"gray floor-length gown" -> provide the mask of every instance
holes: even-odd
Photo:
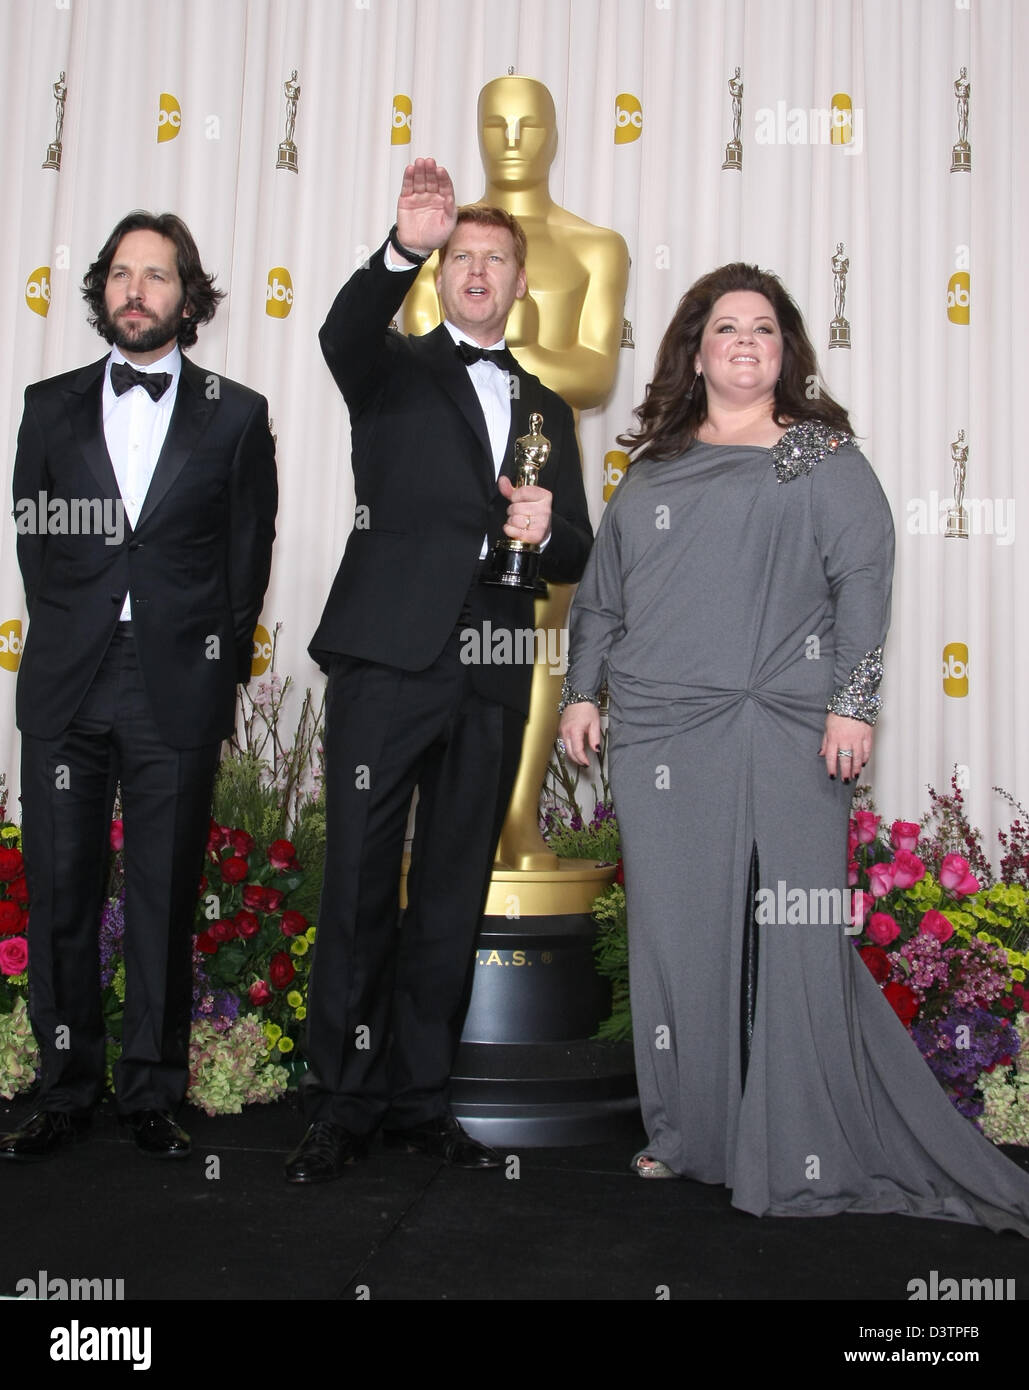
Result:
[[[842,1211],[899,1212],[1029,1231],[1029,1180],[953,1108],[857,953],[841,919],[851,787],[829,779],[818,753],[829,701],[840,714],[874,716],[889,607],[894,532],[888,504],[867,461],[846,437],[811,423],[792,426],[775,448],[697,444],[678,460],[634,463],[612,497],[572,610],[570,688],[595,693],[606,678],[610,694],[610,772],[625,862],[636,1061],[649,1153],[686,1177],[730,1187],[734,1205],[754,1214],[827,1215]]]

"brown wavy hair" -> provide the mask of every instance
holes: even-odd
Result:
[[[185,222],[173,213],[154,214],[144,210],[134,210],[117,224],[84,277],[82,292],[90,311],[88,321],[110,344],[114,341],[115,329],[107,312],[104,295],[110,267],[121,241],[127,234],[138,230],[153,231],[171,241],[176,248],[177,266],[189,313],[180,320],[176,339],[182,349],[197,342],[197,327],[211,320],[226,292],[214,287],[214,277],[204,271],[197,246]]]
[[[697,280],[683,296],[659,347],[653,379],[647,387],[644,402],[633,411],[638,428],[618,437],[617,442],[632,451],[634,462],[643,459],[663,460],[680,456],[692,445],[707,416],[706,382],[694,367],[703,332],[719,298],[734,291],[754,291],[767,298],[774,310],[783,339],[781,375],[775,386],[773,418],[779,426],[802,420],[817,420],[852,435],[853,431],[847,412],[825,389],[819,376],[816,356],[798,307],[777,276],[754,265],[738,262],[723,265]],[[817,394],[810,395],[813,383]]]

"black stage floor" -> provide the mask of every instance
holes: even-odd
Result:
[[[818,1219],[755,1219],[732,1209],[726,1190],[683,1181],[643,1181],[628,1172],[631,1142],[562,1149],[522,1149],[502,1171],[455,1171],[430,1158],[386,1153],[378,1144],[338,1182],[307,1188],[290,1187],[282,1178],[282,1158],[303,1130],[291,1101],[214,1119],[189,1109],[180,1117],[193,1136],[194,1152],[186,1162],[154,1161],[139,1154],[105,1105],[88,1140],[40,1165],[3,1164],[0,1176],[0,1293],[6,1300],[58,1279],[121,1279],[126,1300],[424,1301],[694,1301],[691,1322],[725,1336],[755,1323],[739,1302],[782,1301],[774,1319],[791,1316],[784,1301],[820,1302],[840,1327],[840,1346],[856,1342],[858,1323],[910,1324],[928,1310],[940,1324],[972,1323],[988,1314],[998,1348],[1019,1343],[1017,1310],[979,1303],[909,1303],[909,1281],[947,1278],[1004,1281],[991,1287],[1002,1296],[1029,1297],[1029,1241],[953,1223],[855,1215]],[[26,1105],[0,1106],[0,1127],[7,1129],[26,1114]],[[47,1314],[85,1317],[90,1305],[50,1304]],[[0,1303],[8,1331],[15,1304]],[[1027,1151],[1008,1151],[1029,1169]]]

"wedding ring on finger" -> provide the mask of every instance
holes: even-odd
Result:
[[[531,525],[531,517],[527,514],[524,519],[524,528],[529,529]]]

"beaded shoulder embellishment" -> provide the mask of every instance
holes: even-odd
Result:
[[[835,454],[838,449],[851,441],[852,436],[844,432],[833,430],[821,421],[802,421],[790,426],[771,451],[774,466],[779,483],[784,483],[811,472],[812,468],[828,454]]]

